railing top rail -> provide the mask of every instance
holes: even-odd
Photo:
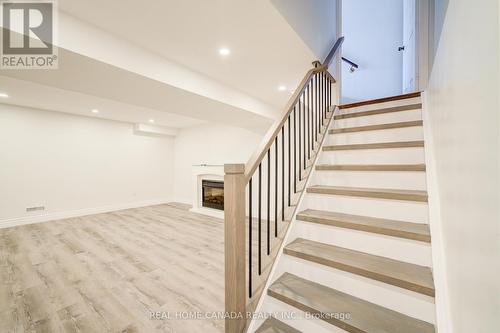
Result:
[[[278,121],[273,124],[266,134],[259,147],[247,163],[245,169],[245,178],[247,183],[250,179],[267,153],[272,144],[286,122],[295,105],[299,102],[300,97],[315,74],[322,72],[325,72],[331,81],[335,83],[335,80],[328,71],[328,68],[343,42],[345,37],[340,37],[334,45],[322,65],[318,60],[314,62],[315,67],[309,70],[304,77],[286,105]]]
[[[294,92],[279,118],[280,120],[274,123],[265,136],[260,145],[247,163],[245,169],[245,176],[247,183],[256,170],[259,164],[267,153],[267,151],[273,143],[275,138],[280,132],[293,108],[299,101],[300,97],[315,73],[315,69],[310,69],[299,85],[299,88]]]
[[[336,54],[339,50],[344,41],[345,38],[344,37],[340,37],[336,42],[327,56],[323,64],[323,66],[325,66],[328,68]]]

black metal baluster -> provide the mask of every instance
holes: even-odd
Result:
[[[323,73],[321,73],[321,77],[320,94],[321,112],[321,124],[324,125],[325,121],[325,109],[323,106],[323,90],[324,78]]]
[[[325,112],[325,121],[326,119],[327,113],[327,109],[326,92],[326,74],[324,74],[324,81],[323,92],[324,90],[323,96],[323,100]]]
[[[316,106],[314,110],[316,114],[316,133],[315,131],[316,137],[316,142],[318,142],[318,134],[320,129],[319,125],[319,121],[321,117],[319,116],[318,97],[318,74],[315,74],[314,77],[314,84],[315,88],[314,90],[315,100],[315,106]]]
[[[325,120],[326,120],[328,109],[328,105],[327,88],[327,76],[325,73],[325,88],[324,86],[325,91],[324,96],[325,94]]]
[[[276,236],[277,225],[278,211],[278,136],[276,136],[275,141],[275,214],[274,218],[275,226],[275,238]]]
[[[306,166],[306,135],[305,131],[306,127],[305,128],[306,119],[305,121],[306,111],[306,106],[304,102],[303,113],[303,117],[304,119],[302,123],[302,127],[303,145],[303,168],[305,172]],[[304,101],[305,99],[305,95],[304,96]],[[305,94],[305,92],[303,93]],[[300,122],[299,123],[300,125]]]
[[[328,97],[328,102],[329,110],[332,105],[332,94],[330,78],[329,77],[327,82],[328,84],[328,93],[329,99]]]
[[[289,114],[288,119],[288,206],[291,206],[291,133],[290,128],[291,130],[291,123],[290,125],[291,118]]]
[[[316,122],[316,117],[317,119],[315,108],[316,108],[315,101],[316,92],[314,89],[314,81],[315,83],[314,76],[313,77],[311,83],[312,86],[314,91],[313,96],[313,106],[312,110],[313,116],[313,147],[315,147],[316,139],[316,129],[317,131]]]
[[[325,78],[322,72],[321,75],[321,109],[323,113],[323,118],[322,116],[323,122],[324,125],[325,123],[325,121],[326,115],[324,102],[325,102],[324,92],[325,82]]]
[[[285,152],[284,139],[285,129],[283,124],[281,131],[282,137],[281,142],[282,140],[282,221],[284,221],[285,220],[284,215],[285,217],[284,205],[285,195],[284,191],[285,185],[285,178],[284,180],[285,174],[284,160]],[[277,236],[277,230],[276,232],[276,238]]]
[[[316,141],[318,141],[318,137],[317,136],[320,130],[320,120],[321,120],[319,104],[319,98],[318,83],[319,78],[317,72],[315,75],[315,93],[316,117],[317,117],[316,122],[316,127],[317,125],[316,132]]]
[[[270,149],[269,147],[267,154],[268,169],[267,176],[267,236],[267,255],[270,255],[270,204],[270,180],[271,176],[270,169]]]
[[[299,176],[298,181],[300,182],[301,178],[302,180],[301,173],[302,168],[301,166],[302,160],[302,156],[301,137],[301,119],[302,107],[303,103],[300,102],[300,98],[299,100],[299,104],[298,121],[298,132],[299,138],[298,136],[299,147],[298,151],[299,155],[299,161],[298,166]]]
[[[330,108],[332,104],[332,92],[330,78],[328,78],[328,102]]]
[[[321,102],[321,82],[322,84],[321,77],[321,73],[318,73],[318,104],[320,119],[320,123],[319,121],[320,127],[320,133],[321,133],[323,122],[323,112]]]
[[[309,96],[309,86],[307,86],[306,89],[306,96],[307,100],[304,118],[308,120],[304,122],[304,138],[305,136],[304,142],[307,153],[307,160],[310,160],[310,154],[309,131],[308,133],[310,119],[309,118],[310,99]],[[306,168],[306,164],[304,164],[305,169]]]
[[[313,114],[313,88],[312,81],[310,81],[309,84],[310,89],[309,90],[310,95],[309,104],[310,104],[309,109],[310,122],[309,123],[309,149],[312,154],[313,150],[313,125],[314,121]]]
[[[330,79],[328,79],[328,83],[329,99],[329,106],[333,105],[332,104],[332,85]]]
[[[249,181],[249,222],[248,220],[249,228],[249,241],[248,245],[249,247],[248,251],[249,255],[249,271],[248,269],[249,275],[249,298],[253,297],[252,296],[252,176]]]
[[[323,124],[324,124],[326,116],[326,112],[324,102],[324,83],[325,85],[324,78],[324,74],[323,72],[321,76],[322,78],[321,96],[322,99],[321,102],[322,103],[323,117],[322,116]]]
[[[321,72],[320,74],[320,83],[319,92],[321,115],[321,123],[323,127],[324,121],[324,116],[323,99],[323,76]]]
[[[328,83],[328,77],[329,76],[325,75],[325,106],[326,114],[328,114],[329,106],[329,100]]]
[[[294,127],[293,125],[294,137],[294,193],[297,193],[297,189],[296,185],[297,181],[297,141],[296,122],[296,110],[297,106],[295,104],[293,114]]]
[[[325,73],[324,75],[324,97],[325,113],[325,122],[326,120],[328,108],[327,101],[327,77]]]
[[[261,205],[262,179],[262,163],[260,163],[259,166],[258,170],[259,174],[258,195],[258,271],[259,277],[262,273],[261,266],[261,211],[262,213]]]

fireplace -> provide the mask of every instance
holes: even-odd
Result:
[[[208,180],[202,180],[202,206],[204,207],[221,210],[224,210],[224,181]]]

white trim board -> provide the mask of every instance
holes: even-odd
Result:
[[[120,204],[73,210],[69,210],[56,212],[50,212],[43,214],[19,217],[15,218],[0,219],[0,229],[24,225],[47,222],[57,220],[84,216],[89,215],[104,213],[128,209],[164,204],[172,201],[171,199],[167,199],[155,199],[143,201]]]

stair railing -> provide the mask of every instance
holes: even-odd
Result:
[[[319,61],[313,62],[314,68],[309,70],[291,97],[278,121],[275,122],[265,136],[261,144],[247,164],[225,164],[224,190],[225,258],[225,333],[239,333],[245,330],[248,314],[254,310],[248,307],[249,301],[258,297],[257,293],[261,293],[268,275],[263,279],[264,272],[269,273],[272,262],[265,262],[281,242],[291,219],[295,211],[297,202],[304,188],[306,178],[310,171],[316,150],[321,144],[320,140],[326,131],[325,123],[331,114],[329,109],[332,104],[333,85],[335,80],[328,70],[330,64],[342,45],[344,36],[337,40],[322,65]],[[254,279],[260,280],[261,288],[256,291]]]

